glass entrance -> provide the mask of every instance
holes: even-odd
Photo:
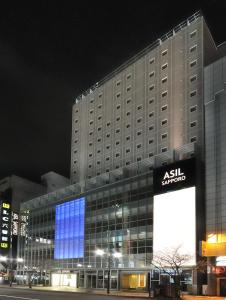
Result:
[[[96,274],[87,274],[86,279],[86,288],[96,288],[97,277]]]

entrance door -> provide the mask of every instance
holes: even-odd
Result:
[[[221,278],[220,281],[220,296],[226,296],[226,278]]]
[[[96,274],[88,274],[86,278],[86,288],[96,288]]]

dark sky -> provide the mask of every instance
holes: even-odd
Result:
[[[0,178],[13,174],[37,181],[41,175],[51,170],[69,177],[70,163],[71,111],[73,101],[78,94],[96,82],[120,64],[199,9],[203,11],[204,15],[217,44],[226,40],[226,0],[182,1],[179,6],[177,1],[156,1],[152,0],[132,1],[42,1],[8,1],[9,5],[0,3],[0,152]]]

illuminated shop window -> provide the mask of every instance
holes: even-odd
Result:
[[[79,198],[81,199],[76,199],[56,206],[55,232],[55,238],[54,259],[59,259],[80,258],[84,256],[84,225],[85,203],[85,198]]]

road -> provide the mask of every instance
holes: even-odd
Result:
[[[63,292],[45,291],[32,289],[28,289],[0,287],[0,300],[61,300],[66,298],[68,300],[77,300],[75,299],[82,300],[106,300],[133,299],[137,299],[139,298],[129,297],[125,297],[127,298],[108,295],[110,296],[104,295],[93,294],[77,293]]]

